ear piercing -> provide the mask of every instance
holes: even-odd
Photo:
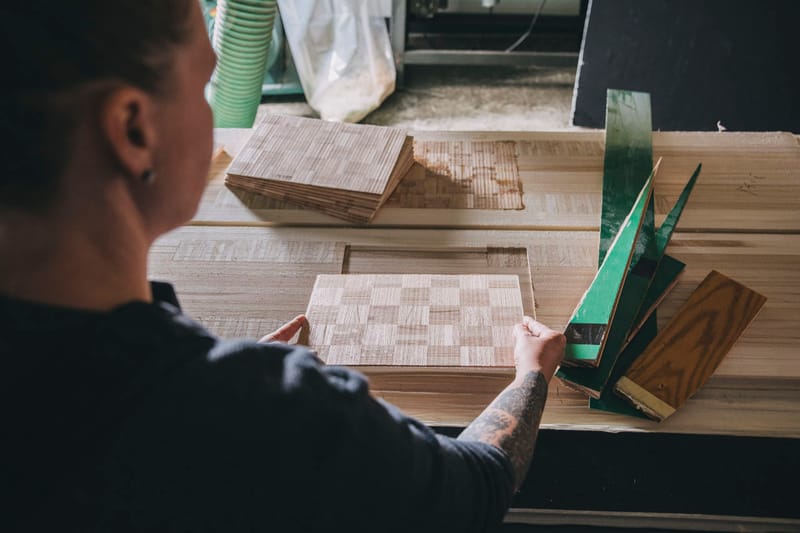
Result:
[[[154,182],[156,178],[156,172],[152,169],[146,169],[139,178],[146,185],[150,185]]]

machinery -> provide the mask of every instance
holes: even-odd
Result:
[[[414,64],[441,65],[509,65],[543,67],[576,67],[587,4],[587,0],[392,0],[391,33],[398,79],[402,80],[403,66]]]

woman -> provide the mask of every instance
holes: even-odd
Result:
[[[157,237],[191,219],[205,186],[212,144],[212,117],[203,92],[215,64],[197,0],[137,0],[56,2],[29,0],[0,6],[6,75],[0,112],[5,151],[0,176],[0,369],[3,428],[2,476],[9,490],[0,513],[1,530],[327,530],[484,530],[497,526],[527,471],[550,379],[563,355],[564,337],[529,318],[515,328],[517,378],[456,440],[440,436],[390,405],[371,399],[364,377],[344,368],[322,366],[308,351],[281,343],[223,342],[181,313],[170,286],[146,281],[147,250]],[[289,340],[305,320],[300,317],[264,340]]]

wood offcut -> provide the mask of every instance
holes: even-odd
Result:
[[[612,323],[634,253],[634,249],[645,217],[646,208],[652,198],[652,179],[647,179],[629,214],[623,222],[619,231],[594,279],[578,304],[564,332],[567,342],[564,360],[565,365],[579,365],[596,367],[600,362],[608,337],[608,331]],[[556,374],[565,382],[580,388],[596,398],[597,392],[585,387],[576,379],[572,379],[570,367],[565,366]]]
[[[602,207],[598,266],[602,264],[607,253],[624,220],[634,203],[640,190],[653,168],[652,128],[650,98],[649,93],[609,89],[607,93],[606,116],[606,137],[602,186]],[[652,201],[646,207],[652,218],[654,208]],[[653,231],[651,226],[647,231]]]
[[[724,357],[757,314],[766,301],[766,297],[713,270],[697,288],[671,321],[656,337],[641,356],[635,360],[623,377],[616,384],[615,391],[624,397],[636,407],[652,418],[662,420],[670,416],[707,381]]]
[[[665,269],[661,267],[667,246],[700,171],[699,164],[680,197],[657,232],[654,233],[652,202],[648,205],[642,227],[636,241],[628,275],[624,280],[617,305],[608,329],[596,368],[577,368],[565,369],[564,374],[571,384],[578,386],[594,398],[600,398],[609,382],[610,377],[615,370],[618,358],[634,334],[673,287],[684,265],[673,259],[667,259]],[[653,180],[661,163],[660,158],[653,172]],[[642,346],[646,345],[644,339],[640,339]],[[633,359],[638,354],[629,353]]]

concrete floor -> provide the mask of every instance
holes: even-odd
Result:
[[[579,129],[570,125],[570,119],[575,71],[559,69],[541,70],[530,68],[503,67],[407,66],[404,86],[396,91],[380,107],[365,118],[362,123],[394,126],[410,130],[493,131],[515,131]],[[288,97],[265,97],[258,113],[273,113],[305,116],[314,116],[313,110],[308,105],[301,95]]]

